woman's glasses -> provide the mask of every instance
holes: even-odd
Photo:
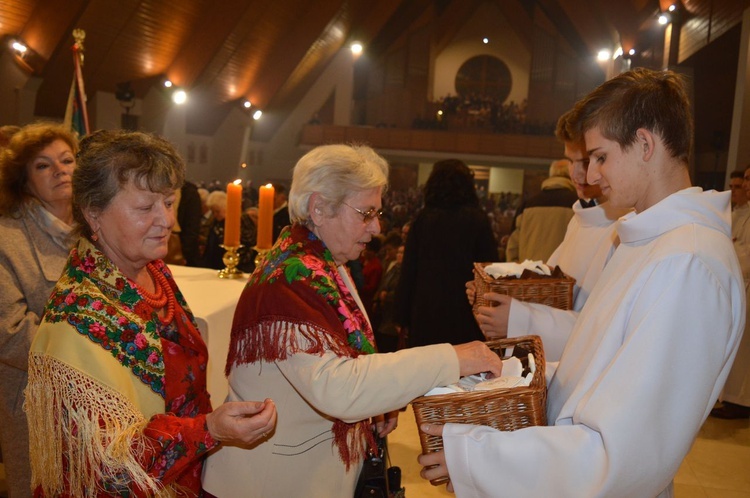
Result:
[[[358,213],[363,216],[363,222],[366,224],[370,222],[376,218],[380,219],[382,217],[383,213],[382,209],[372,208],[367,211],[363,211],[348,204],[344,202],[342,203],[354,210]]]

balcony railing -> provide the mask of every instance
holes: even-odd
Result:
[[[362,143],[381,150],[427,151],[432,152],[530,158],[556,159],[561,157],[563,150],[561,143],[552,136],[445,131],[368,127],[362,126],[306,125],[302,129],[301,145],[314,146],[335,143]]]

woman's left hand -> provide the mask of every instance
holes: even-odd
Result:
[[[375,428],[379,437],[385,437],[394,430],[398,424],[398,420],[399,412],[400,411],[396,410],[383,415],[372,418],[375,425]]]
[[[450,478],[444,450],[431,453],[418,455],[418,463],[424,467],[420,472],[420,476],[426,480],[432,480],[445,477]],[[429,435],[438,436],[442,437],[444,425],[424,424],[419,427],[421,431]],[[446,489],[450,492],[454,492],[452,484],[449,479]]]
[[[236,446],[248,446],[267,438],[273,431],[276,424],[277,416],[275,404],[271,399],[267,399],[262,402],[248,401],[229,401],[218,406],[213,412],[206,414],[206,422],[209,432],[214,439],[223,443]]]

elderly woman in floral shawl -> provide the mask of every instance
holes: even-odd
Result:
[[[32,473],[32,483],[38,496],[198,496],[203,458],[222,443],[250,445],[274,427],[276,415],[273,401],[222,404],[213,414],[206,386],[207,350],[188,307],[162,259],[166,254],[170,231],[175,222],[174,196],[184,177],[184,164],[169,142],[140,132],[99,132],[83,140],[77,168],[73,176],[74,214],[82,231],[48,303],[31,348],[26,405],[29,420]]]
[[[498,375],[502,367],[499,358],[480,342],[454,346],[443,344],[377,355],[371,325],[344,263],[359,257],[369,239],[380,231],[381,197],[388,178],[388,164],[370,148],[363,146],[329,145],[311,150],[295,166],[289,199],[289,211],[293,225],[285,230],[250,278],[235,312],[227,369],[230,383],[229,399],[238,400],[274,397],[281,413],[276,430],[252,450],[226,447],[209,457],[204,472],[203,488],[209,495],[254,497],[287,496],[323,497],[352,496],[367,447],[372,444],[371,417],[381,437],[395,429],[397,409],[436,386],[454,383],[460,376],[489,370]]]

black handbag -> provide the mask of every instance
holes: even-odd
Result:
[[[405,490],[401,486],[401,472],[399,467],[388,467],[388,459],[387,444],[385,438],[378,437],[376,433],[377,452],[368,451],[355,489],[354,498],[404,498],[405,494]]]

